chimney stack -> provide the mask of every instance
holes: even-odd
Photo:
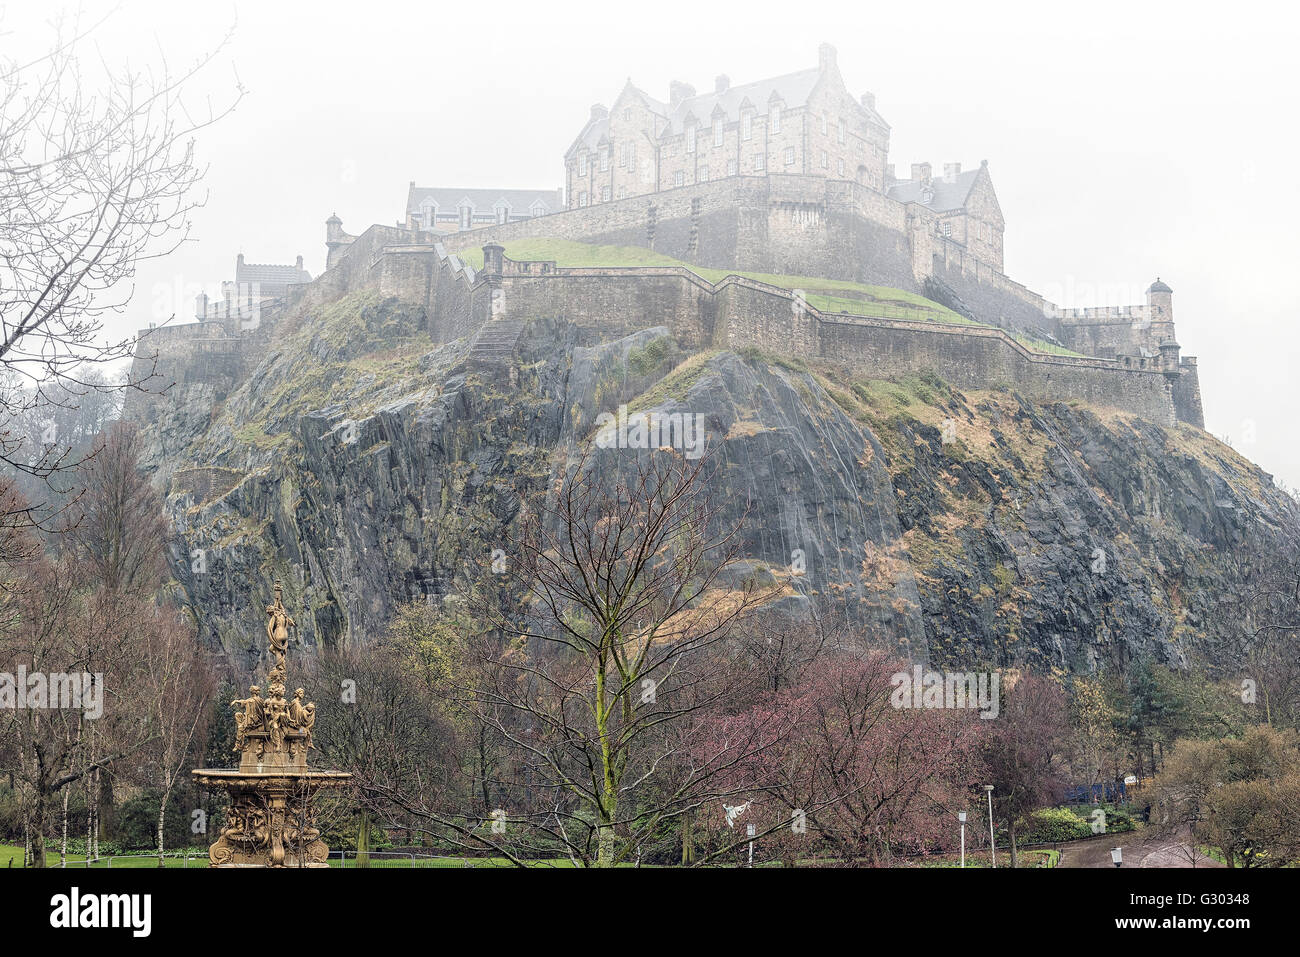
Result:
[[[678,106],[685,100],[696,95],[696,89],[690,84],[682,81],[674,80],[670,82],[669,91],[669,106],[674,109]]]
[[[961,163],[944,163],[944,181],[948,183],[954,183],[961,172]]]
[[[591,105],[590,114],[590,120],[595,121],[605,118],[608,114],[608,109],[603,105],[599,103]]]
[[[818,47],[819,61],[819,69],[824,73],[834,69],[836,66],[836,50],[834,46],[828,43],[823,43]]]
[[[932,177],[930,163],[911,164],[911,179],[917,182],[924,187],[930,185]]]
[[[303,268],[303,258],[301,254],[296,257],[296,267],[300,272]]]
[[[715,93],[722,93],[727,91],[730,86],[730,80],[728,75],[724,74],[720,74],[715,79]]]

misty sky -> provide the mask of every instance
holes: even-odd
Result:
[[[1092,4],[1068,16],[1042,3],[813,3],[675,4],[280,2],[197,5],[127,0],[98,37],[105,59],[143,65],[164,51],[176,66],[211,48],[233,24],[236,32],[226,54],[195,90],[219,102],[232,94],[236,74],[248,92],[237,111],[201,138],[208,204],[194,216],[193,242],[166,260],[142,266],[131,306],[112,331],[192,314],[194,293],[231,278],[238,251],[252,262],[290,262],[300,253],[313,275],[324,269],[324,219],[336,210],[349,233],[402,218],[408,181],[437,186],[555,188],[562,185],[562,156],[596,102],[610,103],[627,78],[663,100],[674,77],[706,90],[725,71],[734,84],[814,66],[823,39],[837,45],[841,72],[853,93],[871,90],[892,130],[890,158],[902,176],[911,162],[988,161],[1006,221],[1005,266],[1010,276],[1066,307],[1136,303],[1157,274],[1172,286],[1182,354],[1199,356],[1207,428],[1294,487],[1300,485],[1300,452],[1294,441],[1294,372],[1300,352],[1292,289],[1300,221],[1296,12],[1279,4]],[[44,4],[1,5],[0,47],[23,58],[45,47]],[[113,4],[87,1],[83,7],[92,18]]]

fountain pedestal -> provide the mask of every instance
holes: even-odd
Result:
[[[287,628],[294,624],[282,605],[281,582],[275,582],[275,603],[268,608],[268,640],[278,662],[268,674],[268,697],[262,698],[260,686],[252,685],[249,698],[235,701],[236,749],[241,755],[238,769],[199,769],[192,772],[198,786],[227,790],[231,801],[228,819],[217,840],[209,848],[210,867],[327,867],[328,850],[315,823],[312,799],[322,789],[344,786],[352,776],[347,772],[309,770],[307,759],[315,717],[315,703],[303,703],[304,689],[298,688],[291,699],[285,699],[285,651],[287,647]]]

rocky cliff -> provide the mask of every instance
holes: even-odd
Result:
[[[221,402],[204,385],[190,385],[139,411],[176,533],[172,566],[206,637],[243,667],[259,658],[264,583],[281,576],[306,645],[372,641],[401,602],[443,602],[508,562],[521,499],[543,489],[576,449],[594,440],[599,412],[701,415],[714,469],[711,489],[742,524],[747,572],[787,583],[780,607],[794,617],[813,615],[948,668],[1024,664],[1089,672],[1143,657],[1186,664],[1209,635],[1209,615],[1236,552],[1260,547],[1297,507],[1259,468],[1192,426],[1165,427],[1081,403],[1033,404],[1008,391],[958,392],[931,376],[888,382],[754,351],[683,354],[664,327],[650,327],[617,342],[589,343],[565,323],[541,320],[494,331],[492,339],[435,346],[423,332],[422,311],[394,299],[359,294],[289,316],[253,374]],[[600,451],[617,468],[619,449]]]

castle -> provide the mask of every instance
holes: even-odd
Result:
[[[707,96],[676,82],[665,105],[628,83],[609,109],[597,106],[565,156],[567,204],[547,213],[534,203],[561,205],[559,193],[510,195],[512,191],[482,190],[483,205],[465,189],[421,192],[411,183],[403,226],[375,225],[353,236],[335,214],[326,221],[327,270],[310,283],[287,285],[279,308],[326,300],[366,287],[424,306],[429,334],[438,343],[470,336],[479,355],[507,353],[532,318],[566,318],[591,340],[613,338],[652,325],[668,325],[685,348],[759,348],[856,366],[879,378],[930,369],[959,388],[1007,386],[1040,400],[1077,399],[1127,410],[1164,424],[1204,425],[1196,360],[1182,355],[1175,337],[1171,287],[1156,279],[1140,305],[1067,311],[1002,273],[1004,223],[987,165],[965,172],[953,162],[936,178],[928,164],[913,165],[909,180],[896,180],[887,161],[889,130],[869,93],[855,99],[845,88],[831,47],[822,45],[817,69],[734,87],[722,76]],[[817,286],[795,290],[736,274],[711,284],[685,266],[565,268],[554,262],[514,262],[505,255],[506,244],[527,237],[644,247],[690,265],[728,271],[854,281],[920,293],[974,323],[959,324],[894,317],[867,301],[851,310],[824,312],[807,303]],[[271,332],[264,308],[257,330],[201,323],[150,332],[141,349],[160,348],[163,374],[216,381],[221,392],[252,370]],[[483,268],[475,271],[460,254],[482,249]],[[1043,339],[1057,349],[1034,348]]]

